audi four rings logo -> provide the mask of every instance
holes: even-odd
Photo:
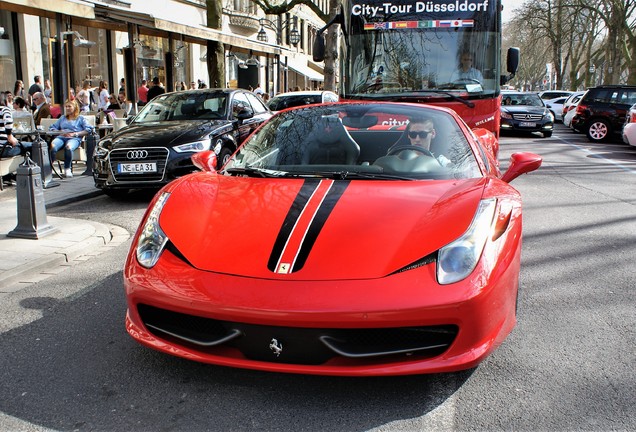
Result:
[[[143,159],[147,158],[148,154],[148,151],[144,150],[130,150],[132,151],[128,151],[126,155],[127,159]]]

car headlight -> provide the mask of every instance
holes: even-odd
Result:
[[[138,262],[145,268],[152,268],[158,260],[168,240],[168,238],[159,225],[159,217],[164,206],[170,194],[164,192],[157,200],[149,214],[145,222],[137,243],[136,254]]]
[[[496,207],[496,199],[487,199],[480,202],[475,215],[467,231],[459,238],[439,250],[437,265],[437,279],[439,284],[449,284],[457,282],[467,277],[475,268],[479,260],[487,239],[492,235],[492,225],[494,214]]]
[[[507,112],[502,111],[501,114],[501,118],[508,119],[512,119],[512,115]]]
[[[179,145],[174,147],[175,151],[180,153],[187,152],[198,152],[210,149],[211,141],[210,139],[206,139],[188,143]]]
[[[553,122],[554,121],[554,117],[552,113],[549,110],[545,115],[549,120]]]

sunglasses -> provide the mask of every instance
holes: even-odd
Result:
[[[409,131],[408,134],[409,138],[415,139],[415,138],[419,136],[424,139],[427,138],[430,133],[432,133],[432,131]]]

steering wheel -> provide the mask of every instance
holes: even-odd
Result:
[[[428,150],[420,146],[410,145],[400,145],[393,148],[388,151],[387,156],[395,155],[403,151],[408,150],[415,151],[432,158],[435,158],[433,154]]]

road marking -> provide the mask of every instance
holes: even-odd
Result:
[[[572,143],[564,139],[557,136],[556,138],[560,141],[566,143],[566,144],[584,152],[598,159],[601,159],[627,172],[632,174],[636,174],[636,170],[625,166],[612,160],[598,154],[577,144]]]

